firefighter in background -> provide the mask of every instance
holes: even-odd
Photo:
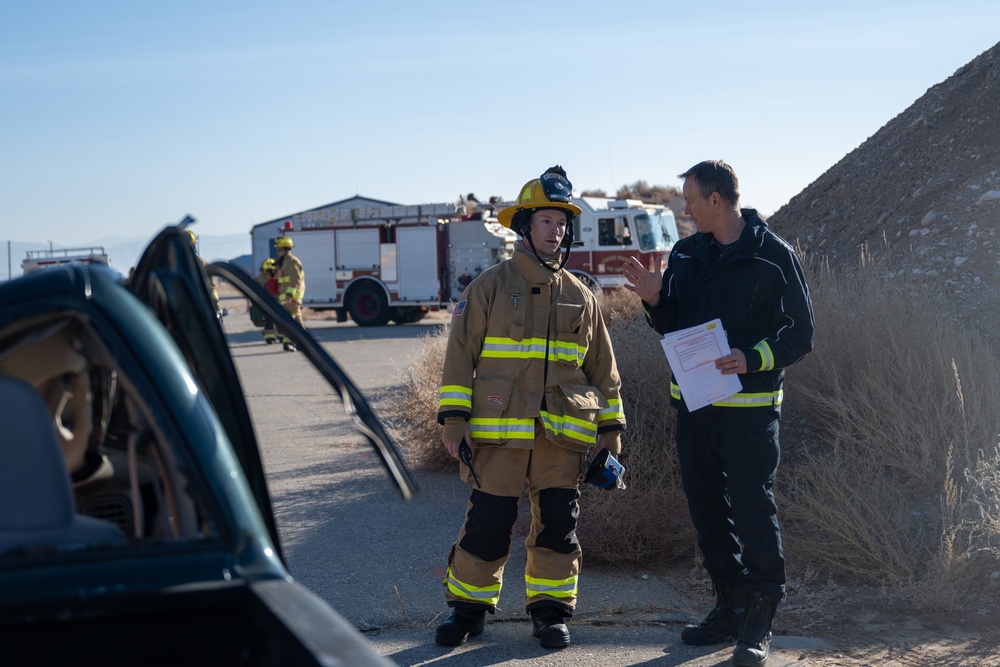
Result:
[[[272,258],[267,258],[262,262],[260,271],[254,279],[260,285],[273,297],[278,298],[278,290],[277,267],[276,260]],[[261,311],[259,317],[262,322],[264,340],[267,344],[278,343],[278,337],[273,320]]]
[[[212,303],[217,318],[221,321],[223,314],[220,304],[219,296],[214,279],[208,278]],[[201,256],[198,251],[198,238],[194,231],[190,230],[186,230],[196,254],[206,270],[206,276],[208,263]]]
[[[300,325],[304,326],[302,316],[302,302],[305,291],[305,280],[302,262],[290,251],[294,245],[292,239],[282,235],[275,241],[278,254],[277,264],[277,276],[278,298],[285,308]],[[297,350],[292,341],[285,333],[281,332],[284,350],[293,352]]]
[[[526,481],[533,516],[527,546],[525,607],[533,622],[533,634],[545,648],[563,648],[571,643],[566,621],[574,614],[582,553],[576,534],[581,482],[588,467],[589,451],[618,453],[625,421],[620,399],[620,380],[612,347],[596,298],[589,288],[563,268],[573,239],[571,220],[582,212],[572,201],[572,186],[559,166],[524,184],[516,204],[499,212],[499,222],[521,235],[511,258],[486,270],[472,281],[453,310],[443,371],[438,420],[443,425],[442,440],[449,453],[464,462],[460,473],[472,487],[466,520],[448,557],[444,596],[453,613],[435,631],[439,645],[456,646],[483,632],[486,612],[495,613],[511,544],[511,534]]]

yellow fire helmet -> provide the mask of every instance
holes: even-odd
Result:
[[[285,248],[289,249],[295,246],[291,238],[285,236],[277,237],[275,244],[278,249]]]
[[[268,258],[262,261],[261,268],[263,271],[276,270],[276,260],[272,258]]]
[[[190,238],[192,244],[197,245],[198,241],[197,235],[191,230],[186,230],[186,231]]]
[[[568,211],[570,219],[579,216],[582,210],[572,203],[572,185],[563,169],[558,165],[549,169],[539,177],[528,182],[523,186],[515,204],[498,212],[498,219],[501,224],[523,236],[523,229],[529,222],[529,210],[543,208],[555,208]]]

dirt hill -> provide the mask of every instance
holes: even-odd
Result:
[[[892,257],[890,279],[907,273],[934,299],[940,299],[960,323],[977,327],[991,338],[1000,337],[1000,263],[998,231],[1000,216],[1000,43],[956,71],[950,78],[935,86],[791,200],[768,220],[777,232],[812,256],[826,257],[835,268],[848,268],[857,262],[865,246],[878,258]]]

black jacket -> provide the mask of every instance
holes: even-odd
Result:
[[[785,368],[798,361],[812,349],[814,321],[810,297],[801,266],[793,249],[771,230],[754,209],[740,209],[746,224],[738,241],[723,252],[711,234],[696,233],[679,241],[670,252],[659,303],[654,307],[644,304],[648,321],[655,330],[662,334],[720,319],[726,332],[729,345],[744,351],[749,372],[738,376],[743,386],[742,394],[771,395],[776,398],[769,405],[779,406]],[[680,405],[677,383],[671,382],[675,407]]]

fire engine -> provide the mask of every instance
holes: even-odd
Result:
[[[41,269],[72,262],[88,263],[93,262],[108,265],[109,259],[103,247],[89,247],[83,248],[50,249],[27,251],[26,259],[22,261],[22,272],[26,274]]]
[[[489,205],[441,204],[368,206],[350,209],[326,209],[312,218],[300,214],[285,222],[280,232],[294,241],[294,253],[301,261],[305,272],[306,290],[302,305],[319,310],[334,309],[340,322],[350,318],[361,326],[381,326],[391,321],[401,324],[419,321],[430,311],[440,309],[457,300],[466,286],[485,269],[509,257],[518,236],[496,222],[495,213],[508,205],[493,198]],[[583,212],[574,222],[575,244],[566,268],[596,291],[623,286],[622,266],[633,255],[648,265],[654,257],[666,254],[677,240],[675,219],[668,207],[631,200],[584,197],[573,199]]]

